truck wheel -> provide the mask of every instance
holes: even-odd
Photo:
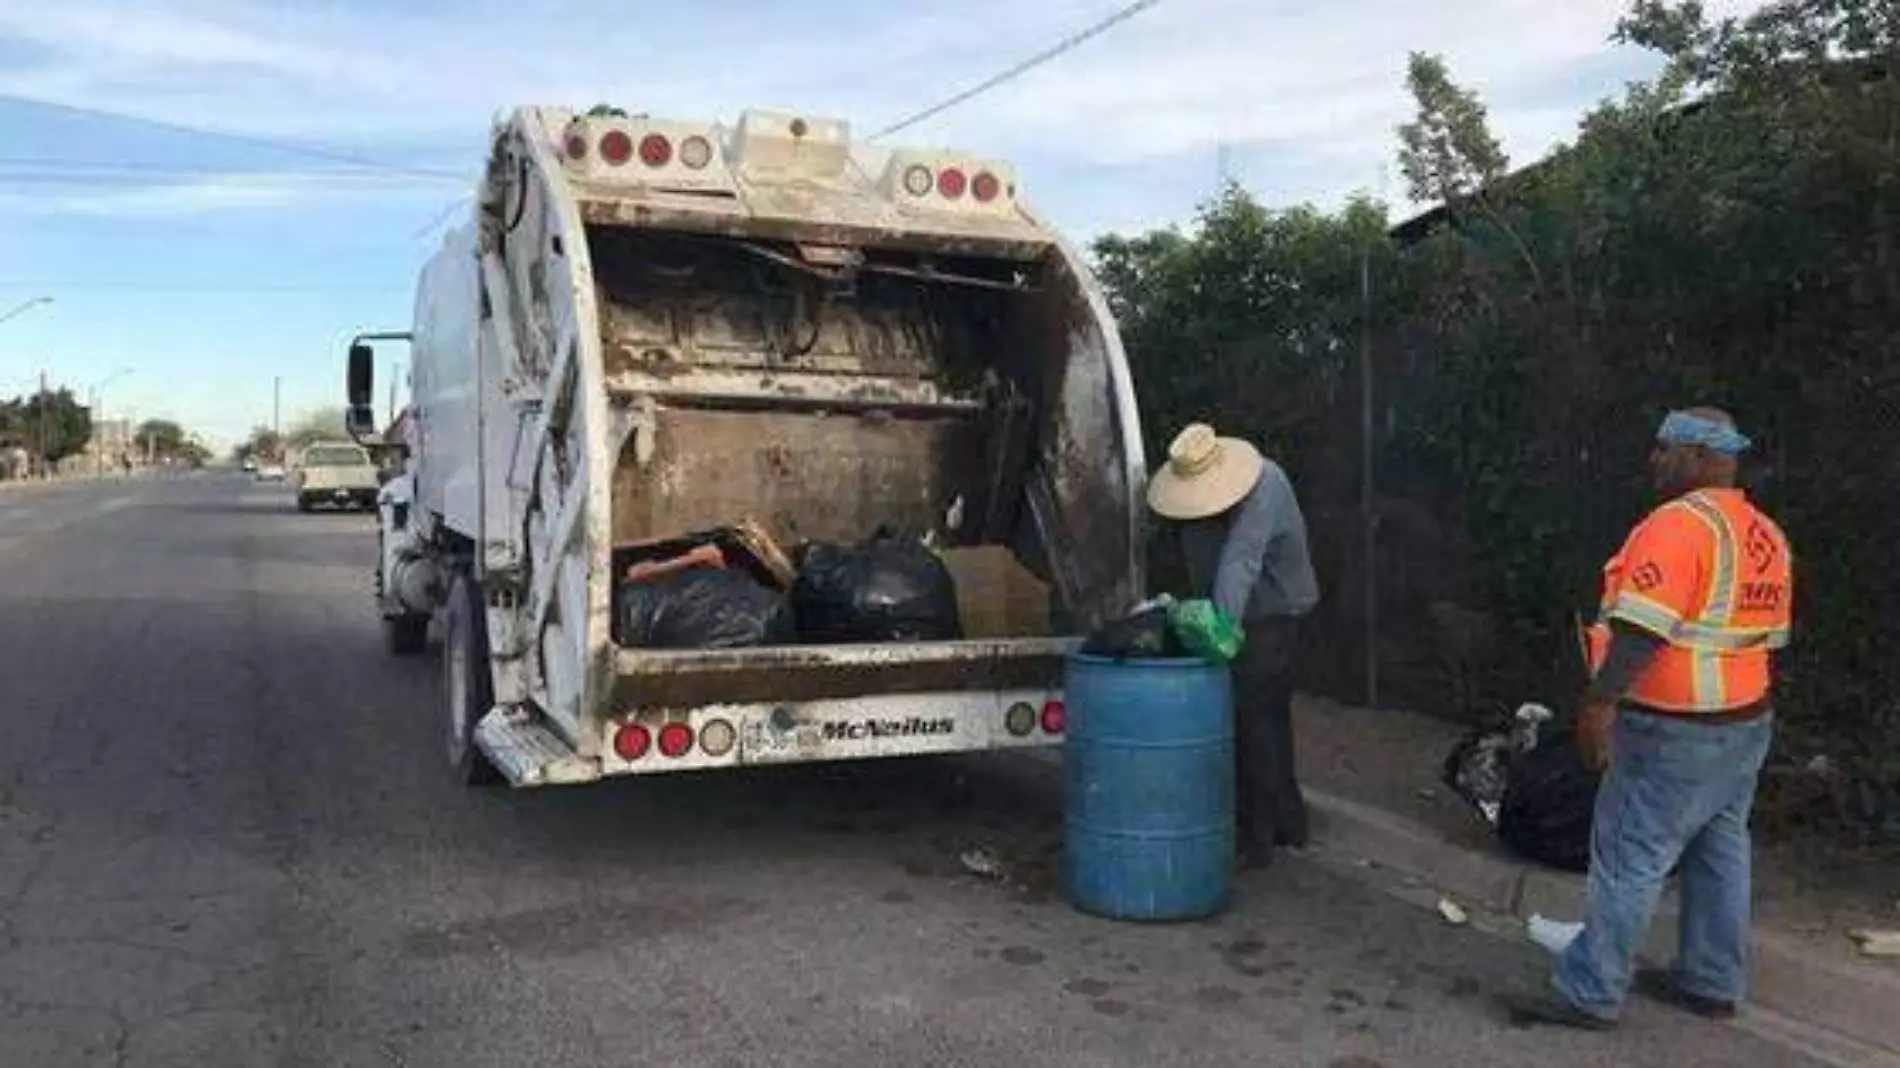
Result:
[[[383,620],[388,650],[394,656],[410,656],[423,652],[426,647],[430,617],[426,615],[405,614]]]
[[[476,726],[493,706],[485,610],[477,585],[469,576],[456,577],[446,607],[442,656],[446,710],[447,749],[450,766],[457,782],[467,785],[485,785],[500,781],[500,775],[488,762],[473,739]]]

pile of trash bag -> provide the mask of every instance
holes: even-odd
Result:
[[[1517,710],[1509,724],[1481,729],[1462,739],[1445,758],[1442,779],[1448,787],[1480,813],[1510,851],[1529,860],[1567,871],[1587,871],[1598,773],[1588,767],[1574,741],[1572,724],[1558,724],[1548,708],[1528,703]]]
[[[789,593],[800,639],[820,643],[850,643],[959,640],[963,635],[954,580],[943,560],[921,539],[882,529],[857,546],[821,542],[805,543],[796,555],[797,576]]]
[[[1557,869],[1580,873],[1588,870],[1595,801],[1601,776],[1586,764],[1570,730],[1551,730],[1532,748],[1512,759],[1496,826],[1500,840],[1516,855]]]
[[[716,649],[789,644],[797,635],[792,609],[785,595],[760,583],[745,571],[712,566],[696,566],[663,574],[649,581],[624,583],[616,592],[615,618],[619,643],[653,649]]]
[[[1082,645],[1081,654],[1121,660],[1195,658],[1229,663],[1237,656],[1243,640],[1242,631],[1210,601],[1199,599],[1179,601],[1165,594],[1138,604],[1126,614],[1099,627]]]

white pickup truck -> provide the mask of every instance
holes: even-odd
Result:
[[[354,338],[347,369],[351,435],[372,439],[375,343],[408,342],[412,417],[404,422],[405,469],[382,490],[377,596],[393,652],[417,653],[438,630],[445,678],[444,751],[457,777],[529,786],[758,764],[1048,746],[1063,740],[1062,662],[1090,628],[1135,603],[1143,592],[1141,431],[1117,328],[1082,256],[1028,211],[1012,167],[976,153],[859,145],[841,120],[752,110],[733,124],[527,107],[498,122],[470,221],[449,233],[420,276],[412,329]],[[611,620],[617,583],[654,543],[750,519],[779,544],[857,541],[883,525],[927,534],[954,574],[967,618],[959,640],[660,649],[621,643]]]
[[[352,442],[317,442],[306,446],[298,456],[291,479],[299,511],[310,512],[320,505],[368,510],[375,506],[381,482],[378,468],[365,448]]]

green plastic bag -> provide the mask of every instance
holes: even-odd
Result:
[[[1168,617],[1170,627],[1183,647],[1194,656],[1221,663],[1230,663],[1237,656],[1244,641],[1244,634],[1238,626],[1208,599],[1193,599],[1178,602],[1170,606]]]

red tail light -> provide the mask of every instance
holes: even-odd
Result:
[[[953,167],[943,169],[938,175],[937,185],[940,195],[947,199],[958,199],[964,194],[967,184],[966,176],[960,169]]]
[[[616,731],[613,738],[613,746],[616,753],[623,761],[632,762],[641,758],[650,750],[652,742],[651,735],[646,727],[636,724],[624,724]]]
[[[617,166],[625,164],[632,158],[633,146],[630,136],[623,131],[614,130],[604,134],[600,140],[600,154],[607,163]]]
[[[986,203],[995,199],[1001,190],[1001,184],[998,178],[992,173],[986,171],[978,173],[971,181],[971,193],[977,201]]]
[[[691,728],[683,723],[666,723],[660,730],[658,738],[658,748],[662,755],[669,758],[678,758],[690,750],[694,740],[694,734]]]
[[[1062,734],[1066,728],[1066,708],[1062,701],[1051,700],[1044,703],[1040,716],[1040,724],[1043,731],[1049,734]]]
[[[656,133],[646,135],[640,142],[639,150],[642,161],[650,167],[660,167],[666,165],[672,159],[672,145],[665,136]]]

